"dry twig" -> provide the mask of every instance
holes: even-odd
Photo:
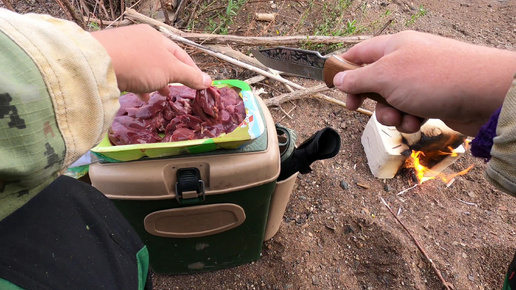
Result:
[[[428,255],[416,238],[412,235],[408,228],[406,227],[392,210],[390,206],[387,203],[381,196],[380,198],[382,202],[396,220],[403,228],[414,242],[419,250],[430,264],[432,268],[440,280],[444,288],[448,290],[454,289],[453,285],[445,280],[442,275],[440,271],[437,268],[433,261]]]
[[[172,23],[169,16],[168,11],[166,7],[166,3],[165,0],[160,0],[160,5],[165,19],[165,23],[169,25],[171,25],[174,20],[172,20]],[[186,0],[184,0],[180,2],[186,2]],[[176,15],[175,13],[174,16]],[[174,18],[175,20],[175,17]]]
[[[2,1],[7,9],[12,11],[15,12],[16,12],[13,7],[9,1],[10,0],[2,0]]]
[[[290,45],[299,45],[308,42],[315,44],[355,44],[367,39],[371,38],[371,36],[351,36],[347,37],[329,36],[289,36],[267,37],[248,37],[232,35],[222,35],[195,33],[187,33],[169,25],[166,25],[162,22],[148,17],[139,13],[133,9],[127,9],[124,13],[125,16],[136,21],[148,24],[158,29],[163,26],[177,35],[197,43],[216,44],[232,44],[254,46],[276,46],[281,45],[285,46]]]

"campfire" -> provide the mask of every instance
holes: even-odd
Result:
[[[447,175],[441,172],[455,162],[466,150],[466,136],[447,127],[444,122],[437,119],[429,119],[421,128],[419,132],[412,134],[401,133],[394,128],[380,124],[373,115],[366,126],[361,138],[371,171],[375,177],[385,179],[393,178],[401,168],[412,168],[419,184],[429,180],[439,178],[447,183],[456,176],[466,174],[472,166],[460,172]]]

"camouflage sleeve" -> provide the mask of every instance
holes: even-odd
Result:
[[[493,140],[493,146],[491,150],[492,157],[488,164],[486,174],[486,178],[494,185],[501,190],[514,196],[516,196],[516,115],[516,75],[511,87],[504,101],[500,114],[496,131],[496,136]]]
[[[0,220],[21,206],[48,184],[71,163],[100,141],[107,130],[118,107],[119,92],[109,56],[100,44],[89,34],[73,23],[42,15],[20,15],[1,8],[0,11],[0,77]]]

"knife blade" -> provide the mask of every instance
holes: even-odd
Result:
[[[359,68],[360,66],[343,59],[335,55],[328,57],[322,56],[319,52],[307,50],[285,47],[275,47],[275,48],[255,50],[251,50],[255,58],[264,65],[270,68],[287,73],[303,77],[324,81],[329,88],[334,87],[333,80],[334,76],[339,72]],[[389,105],[385,99],[381,95],[373,93],[369,93],[364,96],[383,104]]]
[[[360,66],[334,55],[327,57],[322,56],[319,52],[294,48],[284,47],[275,47],[275,48],[256,50],[251,50],[255,58],[264,65],[270,68],[287,73],[303,77],[324,81],[329,88],[334,87],[333,78],[338,72],[360,68]],[[373,93],[367,93],[362,95],[375,101],[390,106],[390,104],[379,94]],[[421,140],[421,131],[414,133],[401,133],[406,140],[414,139]],[[418,117],[421,127],[428,119]]]

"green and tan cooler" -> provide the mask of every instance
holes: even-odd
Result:
[[[91,164],[89,173],[92,184],[112,200],[133,226],[149,249],[151,268],[158,273],[176,274],[209,271],[236,266],[254,261],[260,258],[263,241],[272,237],[278,229],[295,180],[295,175],[278,185],[279,192],[275,192],[277,185],[276,181],[280,171],[280,151],[274,122],[267,108],[259,98],[255,98],[263,124],[264,132],[249,144],[237,149],[222,149],[201,153],[169,156],[165,158],[139,160],[124,162],[108,162]]]

